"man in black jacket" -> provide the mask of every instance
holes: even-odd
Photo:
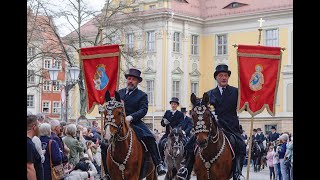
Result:
[[[276,132],[276,127],[274,126],[271,127],[271,132],[268,137],[269,142],[273,142],[277,140],[280,136],[280,134]]]
[[[191,135],[191,131],[193,127],[193,122],[191,118],[187,116],[187,112],[186,108],[181,108],[181,112],[184,114],[184,118],[183,119],[178,126],[179,127],[181,127],[183,131],[184,131],[187,138],[189,139]]]
[[[175,97],[172,97],[171,101],[169,102],[171,106],[171,110],[167,110],[164,115],[161,121],[161,125],[166,128],[165,134],[163,135],[159,141],[158,145],[160,153],[162,160],[164,160],[164,145],[170,132],[170,127],[173,128],[178,127],[179,123],[183,120],[183,114],[181,111],[177,110],[177,108],[179,105],[179,99]]]
[[[228,82],[231,72],[226,64],[221,64],[216,67],[216,71],[214,73],[214,77],[218,83],[217,87],[207,92],[209,96],[210,100],[210,104],[214,106],[214,113],[217,118],[218,127],[222,128],[225,134],[229,139],[231,144],[235,151],[235,157],[233,160],[233,180],[239,180],[242,175],[241,165],[243,162],[246,155],[246,145],[242,139],[239,125],[239,119],[237,115],[238,88],[229,85]],[[187,155],[185,168],[180,168],[177,175],[182,179],[186,178],[189,179],[193,167],[194,159],[194,155],[193,151],[195,142],[195,135],[189,141],[186,146]]]
[[[125,76],[127,80],[127,87],[119,90],[120,97],[124,102],[125,109],[126,115],[126,121],[130,122],[130,125],[133,129],[138,139],[143,141],[147,147],[147,148],[151,155],[153,161],[156,167],[157,172],[159,176],[164,175],[166,172],[164,168],[163,163],[161,159],[156,141],[154,135],[144,122],[141,119],[147,114],[148,108],[148,98],[146,93],[138,89],[138,84],[143,80],[140,76],[141,72],[140,70],[131,68]]]

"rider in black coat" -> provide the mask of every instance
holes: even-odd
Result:
[[[164,115],[161,121],[161,125],[166,128],[165,134],[163,135],[159,141],[158,145],[160,153],[162,160],[164,159],[164,143],[166,142],[168,134],[170,133],[170,127],[172,128],[176,128],[183,119],[183,114],[181,111],[177,110],[177,108],[179,105],[179,99],[175,97],[172,97],[171,101],[169,102],[172,108],[171,110],[167,110]]]
[[[236,109],[237,109],[238,95],[238,88],[228,85],[228,80],[231,74],[231,70],[228,70],[228,66],[224,64],[221,64],[216,67],[216,71],[214,73],[214,77],[218,83],[217,87],[207,92],[209,96],[210,100],[210,104],[214,106],[214,113],[217,119],[218,126],[223,129],[225,134],[230,141],[235,151],[236,156],[233,160],[233,179],[238,180],[241,175],[241,170],[242,166],[246,153],[246,145],[242,139],[239,124],[239,120]],[[177,176],[183,178],[189,179],[193,167],[194,159],[194,152],[195,136],[193,136],[186,145],[187,154],[185,167],[181,168],[178,172]]]
[[[120,97],[124,102],[125,109],[126,115],[126,119],[130,124],[136,134],[138,139],[143,141],[147,147],[147,148],[151,155],[153,161],[156,166],[158,175],[160,176],[165,174],[166,172],[163,165],[159,152],[155,137],[151,131],[147,126],[141,119],[147,114],[148,108],[148,98],[146,93],[138,89],[137,85],[142,81],[142,78],[140,77],[141,71],[134,69],[129,69],[128,74],[124,74],[127,80],[127,87],[119,90]]]
[[[184,114],[184,118],[183,119],[178,126],[179,128],[180,126],[185,133],[186,137],[190,138],[191,134],[191,131],[193,127],[193,122],[191,118],[186,115],[186,112],[187,114],[186,108],[181,108],[181,112]]]

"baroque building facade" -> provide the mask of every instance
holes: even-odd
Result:
[[[272,126],[276,126],[279,132],[288,132],[293,133],[293,45],[293,0],[275,0],[271,1],[247,0],[232,1],[228,0],[170,0],[166,1],[158,0],[146,0],[124,1],[119,0],[112,3],[130,3],[129,13],[135,14],[142,19],[141,27],[128,29],[109,38],[108,43],[125,43],[123,49],[144,49],[143,55],[135,58],[122,58],[121,65],[120,84],[119,88],[125,87],[124,71],[131,67],[139,68],[142,72],[143,82],[138,86],[148,94],[149,102],[149,110],[144,120],[152,129],[165,130],[159,123],[165,111],[170,108],[169,100],[173,97],[178,97],[180,101],[180,107],[186,107],[189,111],[191,107],[190,94],[194,93],[198,96],[217,86],[213,74],[217,65],[223,63],[227,64],[232,73],[228,84],[238,87],[238,70],[235,44],[258,45],[259,21],[262,17],[265,21],[262,28],[261,45],[270,46],[279,46],[285,48],[282,55],[280,75],[276,103],[276,113],[274,118],[265,111],[254,117],[253,128],[261,128],[264,132],[268,132]],[[246,112],[239,113],[240,123],[249,135],[251,116]],[[89,115],[97,120],[101,120],[97,108]],[[111,33],[110,29],[106,28],[106,34]],[[87,24],[84,28],[89,28]]]

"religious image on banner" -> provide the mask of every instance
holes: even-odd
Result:
[[[86,87],[87,105],[87,110],[89,114],[94,108],[94,106],[98,104],[103,105],[105,101],[105,93],[108,89],[111,94],[109,95],[114,96],[114,91],[118,89],[119,67],[120,60],[119,56],[120,52],[119,45],[106,45],[102,46],[98,46],[85,48],[80,48],[81,61],[83,69],[84,79]]]
[[[244,45],[238,45],[237,56],[238,54],[239,89],[238,106],[237,108],[239,113],[246,109],[252,116],[262,112],[266,108],[269,114],[273,116],[275,115],[275,107],[276,93],[278,88],[278,84],[281,64],[281,48],[279,47],[260,46]]]

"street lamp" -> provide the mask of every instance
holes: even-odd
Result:
[[[67,72],[66,85],[62,84],[60,85],[64,86],[66,98],[66,111],[65,122],[69,121],[68,120],[68,104],[69,90],[71,90],[75,85],[78,81],[78,77],[79,77],[80,70],[78,67],[72,66],[73,67],[69,67]],[[58,77],[58,72],[61,70],[53,66],[53,68],[48,69],[50,77],[50,78],[53,82],[57,81]]]

